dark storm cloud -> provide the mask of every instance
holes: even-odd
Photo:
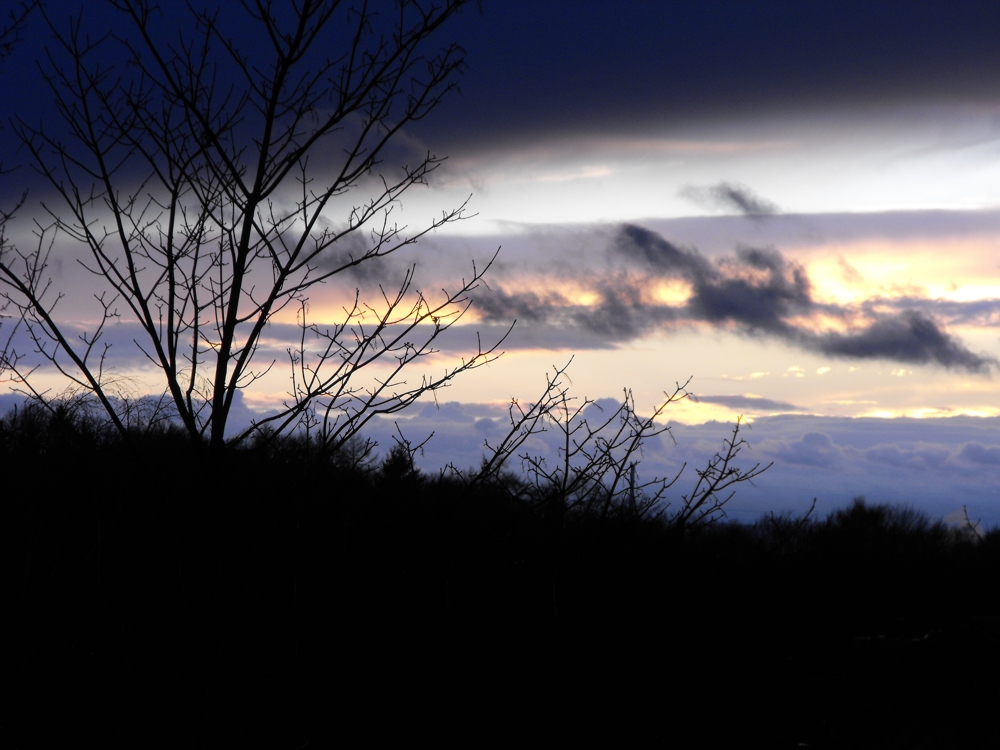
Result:
[[[948,320],[953,325],[968,325],[982,327],[1000,327],[1000,299],[988,299],[964,301],[958,301],[943,299],[928,299],[909,296],[889,299],[875,298],[862,302],[861,309],[873,315],[880,309],[891,308],[901,311],[908,310],[921,312],[928,316],[940,316]]]
[[[722,268],[699,255],[696,250],[678,248],[656,233],[635,225],[625,224],[621,229],[613,246],[614,253],[665,276],[676,275],[691,282],[694,292],[688,307],[693,318],[710,322],[735,321],[751,328],[774,332],[787,332],[788,327],[782,318],[807,310],[811,305],[808,280],[800,266],[788,262],[775,250],[767,248],[738,248],[735,258],[728,260]],[[749,279],[725,271],[737,271],[741,269],[765,272],[766,279]]]
[[[986,373],[1000,365],[994,358],[972,352],[945,331],[928,314],[915,310],[904,310],[896,314],[877,317],[866,329],[844,333],[817,334],[794,325],[788,318],[820,311],[828,314],[844,316],[850,311],[814,302],[808,278],[801,266],[786,260],[777,250],[770,248],[738,248],[735,257],[715,264],[706,263],[692,251],[681,251],[649,230],[625,225],[614,248],[628,255],[669,259],[658,266],[666,271],[676,269],[691,283],[693,291],[687,307],[691,319],[714,323],[733,322],[747,332],[764,332],[794,344],[832,356],[854,359],[882,359],[915,364],[934,364],[975,373]],[[749,269],[762,273],[748,276],[740,272]],[[651,254],[651,249],[656,249],[660,255]],[[630,242],[637,249],[628,250]]]
[[[727,212],[733,212],[753,218],[776,215],[779,210],[777,205],[757,195],[747,187],[743,185],[725,182],[721,182],[715,186],[707,187],[688,186],[682,189],[678,194],[702,206]]]
[[[966,348],[957,340],[939,328],[935,321],[919,311],[905,311],[896,315],[877,320],[861,332],[849,334],[831,333],[819,335],[803,335],[805,346],[832,356],[860,359],[883,358],[905,363],[920,364],[936,363],[950,369],[957,369],[977,373],[986,373],[1000,365],[995,358],[975,354]]]
[[[518,320],[533,323],[545,322],[551,318],[554,311],[565,306],[565,300],[558,294],[549,294],[543,298],[532,292],[523,292],[507,293],[498,285],[493,285],[489,290],[475,295],[475,308],[486,321]]]
[[[597,305],[577,308],[571,315],[572,322],[590,332],[610,340],[625,341],[640,337],[666,322],[676,320],[676,312],[669,308],[644,304],[640,299],[640,291],[624,280],[616,284],[606,283],[599,288],[601,300]]]
[[[770,248],[739,248],[734,256],[714,265],[692,250],[679,249],[655,233],[633,225],[624,225],[614,245],[614,251],[627,258],[639,258],[649,267],[667,275],[676,275],[690,282],[694,291],[688,303],[689,318],[713,323],[734,322],[749,329],[791,335],[793,331],[784,319],[792,315],[808,312],[813,307],[808,279],[800,266],[786,261],[778,251]]]
[[[424,50],[429,56],[453,40],[465,48],[468,68],[459,95],[448,96],[431,116],[408,127],[408,133],[440,154],[456,155],[540,139],[561,139],[567,136],[664,132],[737,118],[811,113],[836,108],[850,113],[877,104],[965,101],[995,103],[1000,92],[1000,45],[996,44],[1000,4],[987,2],[954,3],[943,0],[848,0],[820,3],[791,3],[784,0],[614,3],[603,0],[580,0],[574,3],[539,3],[528,0],[484,0],[480,11],[474,4],[442,27]],[[52,96],[34,62],[46,45],[52,46],[51,32],[36,14],[0,77],[4,102],[17,102],[17,112],[26,122],[55,126]],[[126,33],[119,14],[106,3],[67,3],[67,12],[85,6],[85,31]],[[249,54],[261,48],[260,25],[245,23],[245,14],[229,13],[220,32],[235,38]],[[184,3],[160,3],[156,33],[172,43],[185,18]],[[0,144],[6,167],[22,162],[15,138],[5,137]],[[317,53],[317,60],[342,45],[345,25]],[[59,28],[66,29],[66,17],[55,15]],[[386,24],[393,14],[382,8],[381,16]],[[217,86],[223,91],[232,80],[222,79]]]
[[[786,335],[791,334],[791,328],[784,319],[792,315],[808,312],[813,306],[808,278],[801,266],[788,262],[774,249],[738,248],[734,262],[725,264],[737,269],[741,267],[766,272],[764,280],[716,273],[709,277],[693,278],[694,294],[689,306],[695,316],[709,322],[734,321],[751,329]]]
[[[897,0],[789,3],[778,0],[749,3],[721,0],[611,4],[601,0],[584,0],[572,4],[497,0],[484,2],[482,13],[466,12],[442,36],[456,39],[468,52],[469,70],[462,85],[463,97],[445,101],[440,118],[421,126],[424,139],[454,150],[580,133],[641,132],[740,116],[781,115],[836,108],[852,112],[871,105],[948,100],[995,102],[1000,91],[1000,45],[996,45],[1000,3]]]
[[[680,247],[647,228],[626,224],[610,239],[606,253],[611,272],[589,279],[589,291],[599,296],[596,304],[575,304],[554,292],[543,296],[533,292],[511,292],[497,285],[476,294],[476,306],[486,323],[499,324],[517,319],[528,322],[534,336],[544,328],[550,336],[561,329],[566,337],[607,348],[673,325],[699,322],[732,329],[746,335],[768,335],[793,346],[835,357],[859,360],[880,359],[909,364],[931,364],[982,375],[1000,367],[995,357],[973,352],[945,330],[933,312],[936,301],[923,300],[923,309],[903,308],[898,301],[870,301],[855,308],[815,302],[806,270],[771,247],[739,247],[733,254],[711,261],[692,248]],[[685,281],[690,291],[685,304],[670,305],[653,303],[645,293],[655,280]],[[818,314],[843,320],[846,326],[860,314],[870,321],[866,326],[821,334],[803,326],[801,319]],[[1000,313],[1000,301],[971,303],[965,315],[987,320]],[[562,277],[557,273],[548,276],[556,282],[563,278],[586,282],[577,269],[567,269]],[[944,318],[963,318],[961,303],[948,303]]]
[[[544,334],[545,338],[574,337],[579,343],[581,334],[590,348],[596,345],[602,348],[637,338],[676,318],[676,313],[668,308],[646,305],[639,299],[640,291],[629,283],[626,278],[601,284],[598,289],[600,300],[596,305],[574,305],[557,293],[541,295],[530,292],[506,292],[503,287],[493,283],[490,289],[476,292],[474,305],[483,320],[491,324],[518,321],[518,326],[514,335],[514,340],[521,341],[525,329],[530,329],[532,339]],[[566,348],[564,343],[555,348]]]
[[[698,395],[696,400],[699,402],[717,404],[736,410],[766,411],[770,412],[781,411],[807,411],[801,407],[789,403],[756,396],[722,395],[712,395],[708,396]]]
[[[685,275],[703,276],[712,272],[711,263],[698,254],[697,250],[677,247],[657,233],[633,224],[624,224],[615,237],[614,248],[616,253],[635,264],[646,267],[655,272],[669,274],[675,272]]]
[[[874,298],[850,307],[815,302],[806,271],[771,247],[741,247],[726,256],[708,259],[695,248],[681,246],[644,227],[626,224],[612,230],[601,226],[590,231],[597,245],[589,248],[586,262],[579,262],[578,235],[547,236],[543,254],[534,244],[513,245],[518,259],[499,280],[479,287],[471,294],[478,323],[456,326],[435,341],[435,346],[449,352],[462,353],[495,344],[506,336],[513,320],[519,323],[503,342],[501,349],[595,350],[615,348],[637,338],[701,323],[749,336],[765,336],[804,350],[852,360],[883,360],[915,365],[932,365],[984,375],[1000,367],[994,357],[971,350],[947,331],[946,325],[996,326],[1000,320],[1000,300],[956,301],[909,298]],[[138,324],[123,322],[108,327],[101,342],[112,344],[109,365],[122,369],[148,367],[150,363],[133,342],[146,339]],[[264,361],[287,362],[287,348],[297,346],[302,332],[295,324],[273,323],[266,329],[257,354]],[[688,297],[669,305],[658,302],[653,292],[660,282],[681,282]],[[843,321],[845,330],[817,334],[802,322],[817,314]],[[443,245],[424,264],[424,273],[443,272],[437,258],[448,256]],[[32,353],[32,343],[23,334],[14,342],[18,351]],[[86,326],[68,325],[75,342]],[[573,299],[574,289],[587,293],[586,303]],[[869,323],[852,328],[847,325],[861,316]],[[521,278],[530,279],[530,290],[517,288]],[[430,329],[418,328],[414,336],[431,336]],[[597,248],[603,246],[605,269]],[[28,359],[40,364],[37,354]]]

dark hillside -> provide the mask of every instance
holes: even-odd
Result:
[[[521,500],[498,484],[470,490],[458,481],[422,476],[394,457],[379,467],[311,455],[304,444],[212,454],[165,430],[136,435],[127,445],[70,416],[23,416],[3,422],[0,445],[3,473],[4,608],[13,627],[4,642],[3,731],[39,739],[62,730],[51,719],[57,714],[87,736],[146,745],[307,747],[388,738],[480,743],[494,736],[529,743],[580,739],[708,746],[760,740],[773,747],[967,747],[995,742],[1000,602],[1000,531],[975,542],[910,510],[860,502],[823,520],[769,519],[750,526],[723,522],[692,533],[623,515],[603,519]]]

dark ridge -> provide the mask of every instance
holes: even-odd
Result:
[[[2,733],[44,741],[66,730],[107,743],[179,747],[308,747],[425,739],[448,744],[589,742],[677,746],[858,747],[906,746],[939,747],[995,746],[1000,595],[1000,531],[951,530],[910,509],[858,502],[823,519],[770,517],[752,524],[720,523],[689,531],[652,519],[561,508],[548,500],[525,501],[513,476],[471,489],[457,479],[422,475],[398,447],[378,462],[361,449],[323,456],[302,438],[213,456],[167,428],[147,430],[124,442],[71,410],[49,414],[28,410],[0,421],[5,615]]]

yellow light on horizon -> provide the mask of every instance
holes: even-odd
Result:
[[[955,408],[929,407],[918,407],[914,408],[888,409],[879,409],[871,410],[857,414],[856,418],[896,419],[900,418],[923,419],[963,416],[987,418],[1000,416],[1000,407],[959,407]]]

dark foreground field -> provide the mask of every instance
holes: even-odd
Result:
[[[301,448],[212,456],[168,435],[146,436],[128,447],[54,426],[17,432],[8,424],[1,436],[4,622],[2,734],[24,747],[44,747],[67,732],[108,745],[191,747],[318,747],[386,742],[481,745],[496,739],[529,745],[575,742],[673,747],[760,747],[927,748],[1000,746],[1000,531],[990,531],[977,540],[929,522],[913,511],[863,503],[816,520],[769,519],[753,525],[720,523],[696,533],[618,514],[603,519],[513,498],[498,485],[469,490],[458,482],[430,479],[393,467],[355,471],[339,462],[312,460]]]

